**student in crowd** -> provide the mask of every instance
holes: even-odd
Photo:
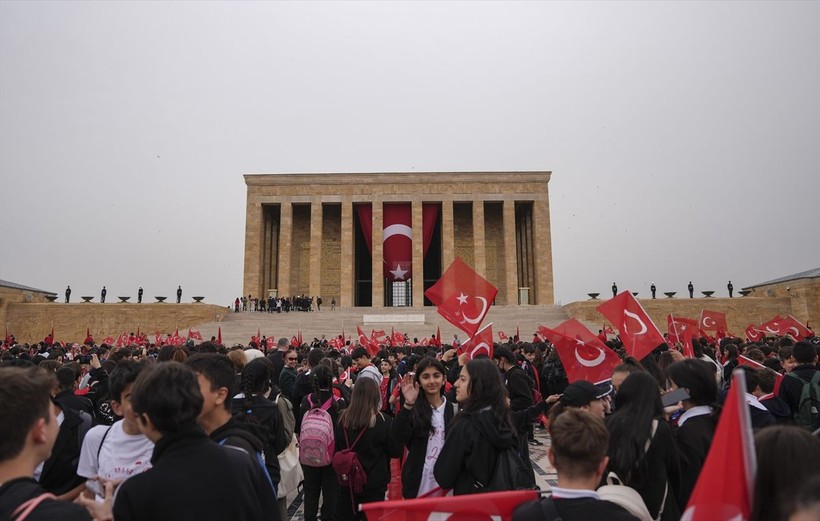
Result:
[[[717,395],[717,387],[712,368],[705,362],[695,359],[688,359],[669,366],[667,373],[673,391],[681,387],[687,390],[690,398],[682,401],[683,413],[678,420],[677,428],[674,433],[681,460],[681,486],[677,496],[679,510],[684,511],[707,455],[717,424],[717,414],[715,410]]]
[[[51,393],[57,384],[53,374],[36,367],[6,367],[0,368],[0,519],[14,519],[24,515],[28,521],[86,521],[92,519],[82,506],[58,500],[33,479],[34,469],[50,456],[59,431],[56,414],[57,409],[51,404]]]
[[[391,422],[390,418],[378,412],[380,404],[379,386],[369,378],[357,381],[354,387],[350,404],[341,414],[335,430],[335,447],[337,453],[349,448],[357,454],[360,464],[367,474],[367,481],[364,489],[360,495],[353,495],[349,487],[341,486],[337,503],[338,521],[363,520],[365,516],[357,510],[360,503],[384,500],[390,477],[389,459],[398,457],[401,453],[401,447],[390,439],[389,435]]]
[[[131,401],[140,429],[155,445],[151,469],[128,479],[119,487],[113,505],[113,518],[119,521],[150,519],[156,521],[187,519],[208,520],[258,520],[264,517],[264,509],[258,498],[270,493],[264,487],[260,474],[262,470],[241,451],[214,443],[197,425],[197,419],[202,409],[203,401],[197,377],[193,370],[177,362],[168,362],[151,366],[142,371],[134,384]],[[84,498],[80,501],[99,519],[110,519],[110,512],[105,511],[111,500],[108,486],[105,501],[101,503]]]
[[[552,420],[566,410],[572,408],[584,410],[603,420],[610,407],[610,396],[611,388],[606,389],[595,385],[585,380],[579,380],[567,386],[560,398],[557,405],[550,410],[550,417]]]
[[[633,521],[637,519],[620,506],[600,498],[596,490],[608,465],[607,451],[609,436],[602,420],[586,411],[571,409],[563,412],[550,425],[552,444],[547,450],[548,459],[557,472],[557,486],[553,486],[551,497],[530,501],[518,507],[513,516],[513,521],[537,521],[559,519],[566,521],[585,521],[597,519],[612,521]]]
[[[381,405],[380,412],[392,417],[394,416],[393,408],[390,399],[398,383],[397,375],[389,359],[386,357],[379,360],[379,368],[381,373],[380,388]]]
[[[518,447],[518,441],[511,417],[507,391],[503,385],[494,362],[484,357],[468,361],[461,369],[459,379],[455,382],[456,396],[460,409],[448,429],[444,445],[434,466],[434,478],[442,488],[452,489],[455,495],[480,493],[489,482],[496,463],[498,453],[505,449]]]
[[[278,381],[281,392],[293,403],[295,386],[298,375],[296,367],[298,363],[298,354],[295,349],[291,349],[281,355],[284,362],[284,365],[281,370]]]
[[[234,397],[231,407],[232,413],[240,423],[249,423],[249,427],[262,442],[266,468],[276,489],[280,480],[280,471],[277,455],[287,448],[290,442],[285,433],[282,415],[278,405],[272,402],[269,397],[273,393],[278,395],[278,388],[274,389],[271,380],[271,362],[263,357],[251,361],[242,369],[240,385],[240,393]]]
[[[319,510],[320,494],[322,498],[321,519],[331,521],[336,518],[336,509],[339,487],[336,475],[331,465],[313,466],[303,463],[302,467],[304,474],[304,515],[305,521],[316,521]],[[333,376],[330,368],[321,364],[311,371],[312,392],[305,396],[300,406],[296,420],[296,433],[302,435],[302,422],[310,410],[316,408],[322,408],[328,413],[333,426],[338,425],[339,411],[344,408],[345,401],[336,399],[333,393]]]
[[[381,383],[382,377],[380,371],[372,362],[368,351],[363,347],[358,347],[353,350],[351,355],[354,365],[357,367],[358,371],[357,381],[362,378],[369,378],[375,382],[377,386]]]
[[[801,486],[812,480],[816,482],[820,476],[820,438],[797,426],[775,426],[762,429],[755,434],[755,448],[757,459],[757,469],[754,490],[751,521],[775,521],[786,520],[790,512],[796,509],[796,495]],[[815,497],[820,489],[815,488]]]
[[[671,428],[664,419],[660,393],[654,378],[646,372],[632,374],[624,380],[615,398],[615,413],[605,420],[609,436],[609,460],[607,472],[615,472],[622,483],[633,488],[641,495],[652,518],[667,521],[677,521],[681,516],[675,498],[680,482],[679,458]]]
[[[745,393],[745,400],[749,407],[752,429],[757,430],[767,426],[775,424],[775,418],[764,405],[760,402],[755,394],[755,390],[759,388],[759,375],[760,371],[748,366],[739,366],[739,368],[745,372],[746,389],[744,389]]]
[[[637,373],[646,373],[646,371],[637,359],[631,356],[626,356],[621,364],[614,367],[611,382],[617,397],[617,393],[621,385],[629,375]]]
[[[307,369],[303,371],[297,370],[297,376],[295,382],[291,400],[294,405],[301,404],[304,398],[313,391],[312,378],[312,370],[319,365],[321,360],[325,358],[325,352],[320,348],[313,348],[308,353],[306,357]]]
[[[789,408],[783,400],[778,396],[774,394],[774,390],[777,374],[771,369],[765,368],[758,371],[758,386],[753,392],[759,401],[773,416],[776,424],[793,424],[794,422]]]
[[[808,416],[800,414],[801,397],[804,386],[812,385],[813,379],[816,384],[820,384],[820,372],[816,367],[818,360],[818,355],[813,343],[802,341],[796,343],[793,347],[793,355],[796,365],[783,379],[778,394],[790,409],[796,423],[813,432],[820,427],[820,413],[813,413]]]
[[[87,497],[97,496],[101,500],[104,496],[104,489],[102,485],[103,481],[115,481],[120,482],[151,468],[151,458],[154,448],[154,443],[140,431],[136,416],[131,404],[134,383],[142,370],[146,367],[147,363],[122,360],[108,377],[108,386],[111,398],[111,406],[116,415],[122,419],[109,426],[102,425],[92,428],[87,434],[83,443],[77,473],[86,479]]]
[[[414,374],[405,374],[401,381],[401,390],[404,402],[391,426],[391,436],[396,443],[406,447],[407,453],[402,469],[402,496],[407,499],[438,494],[436,490],[442,490],[436,481],[433,470],[439,453],[445,442],[446,431],[454,416],[454,409],[444,396],[445,368],[441,362],[433,358],[425,357],[419,363]]]

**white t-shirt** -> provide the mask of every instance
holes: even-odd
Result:
[[[141,473],[151,468],[151,459],[155,444],[142,434],[130,435],[123,431],[122,420],[113,424],[107,434],[108,426],[100,425],[89,430],[84,440],[78,465],[77,475],[87,478],[97,477],[107,480],[125,480],[133,475]]]
[[[418,492],[418,497],[438,487],[439,486],[434,477],[434,467],[445,440],[444,415],[445,409],[448,405],[446,398],[442,397],[442,404],[438,407],[433,409],[431,421],[431,431],[428,440],[422,474]]]

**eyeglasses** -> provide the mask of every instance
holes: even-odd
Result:
[[[286,358],[287,361],[296,361],[299,359],[297,358]]]

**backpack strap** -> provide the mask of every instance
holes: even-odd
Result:
[[[359,441],[363,435],[368,429],[364,427],[354,441],[352,446],[349,441],[347,429],[343,429],[346,445],[348,450],[353,450],[356,445]]]
[[[57,499],[55,495],[51,493],[45,492],[20,504],[12,513],[11,515],[14,521],[24,521],[40,503],[46,500],[52,499],[56,500]]]
[[[99,471],[100,462],[100,458],[101,450],[103,446],[105,440],[108,435],[110,430],[111,430],[112,426],[109,426],[106,430],[100,442],[97,453],[97,468]]]
[[[542,511],[544,515],[544,519],[548,521],[562,521],[560,516],[551,497],[545,497],[539,501]]]

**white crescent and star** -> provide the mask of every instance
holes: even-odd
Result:
[[[624,320],[624,329],[628,334],[641,335],[645,334],[649,330],[644,322],[638,315],[627,310],[624,310],[625,317],[629,317],[633,319],[639,323],[642,329],[636,333],[629,333],[628,329],[626,326],[626,320]]]
[[[605,360],[606,356],[605,352],[601,348],[594,346],[588,346],[598,350],[599,352],[598,356],[592,360],[588,360],[581,357],[578,352],[578,347],[587,345],[581,340],[579,339],[575,341],[578,345],[575,349],[575,356],[578,361],[582,366],[587,367],[594,367],[601,364]]]
[[[474,317],[470,317],[462,312],[462,321],[473,325],[478,325],[485,315],[487,311],[488,305],[487,299],[483,297],[473,297],[481,301],[482,305],[482,308],[478,315]],[[467,301],[467,296],[462,293],[458,298],[461,305],[465,304]]]
[[[712,317],[706,316],[704,317],[703,318],[703,324],[705,328],[709,328],[713,327],[715,324],[714,318],[713,320]],[[711,324],[709,323],[711,320]]]

